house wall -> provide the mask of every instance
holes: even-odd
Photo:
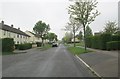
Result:
[[[16,44],[29,43],[29,37],[27,36],[22,35],[15,33],[7,31],[0,29],[0,38],[13,38],[15,43]]]
[[[30,43],[42,42],[41,38],[39,38],[34,35],[28,31],[25,32],[25,33],[30,36],[29,39]]]

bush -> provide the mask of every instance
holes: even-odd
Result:
[[[120,35],[112,35],[111,40],[112,41],[120,41]]]
[[[15,44],[15,49],[19,49],[19,44]]]
[[[87,37],[86,40],[86,46],[90,48],[92,47],[92,42],[93,36],[89,37]]]
[[[10,52],[14,51],[14,42],[13,38],[5,38],[1,39],[2,41],[2,52]]]
[[[107,50],[120,50],[120,41],[109,41],[111,42],[107,42]]]
[[[36,42],[37,46],[37,47],[41,47],[42,45],[42,43],[40,42]]]
[[[24,50],[32,48],[32,44],[28,43],[24,44],[19,44],[18,47],[19,50]]]
[[[106,47],[107,43],[107,42],[111,41],[111,34],[101,34],[99,39],[100,41],[99,40],[99,45],[100,47],[99,48],[103,50],[106,50],[107,45]]]

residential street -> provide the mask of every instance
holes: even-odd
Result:
[[[87,69],[85,65],[76,58],[70,53],[69,53],[63,45],[58,46],[60,47],[56,47],[43,51],[42,51],[38,48],[31,49],[27,52],[29,53],[18,54],[14,55],[9,55],[3,56],[2,60],[3,64],[3,71],[2,73],[3,77],[94,77],[94,75]]]

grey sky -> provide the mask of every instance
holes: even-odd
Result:
[[[64,28],[64,27],[68,21],[68,12],[66,8],[68,8],[69,2],[68,0],[35,0],[8,0],[10,1],[5,0],[3,1],[1,1],[0,6],[1,7],[0,14],[0,20],[4,20],[6,24],[10,25],[13,24],[16,28],[20,27],[21,30],[25,31],[27,30],[32,31],[32,29],[37,21],[41,20],[49,24],[50,24],[51,30],[51,32],[53,32],[57,34],[59,39],[61,39],[64,35],[65,32],[62,30],[60,29]],[[102,14],[98,16],[94,22],[90,25],[93,31],[93,32],[97,32],[103,29],[104,25],[108,20],[113,21],[119,22],[118,21],[118,0],[101,0],[98,5],[98,11]]]

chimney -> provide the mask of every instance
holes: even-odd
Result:
[[[2,25],[3,28],[4,25],[4,21],[1,21]]]
[[[13,29],[13,24],[11,26]]]
[[[20,28],[17,29],[20,30]]]

